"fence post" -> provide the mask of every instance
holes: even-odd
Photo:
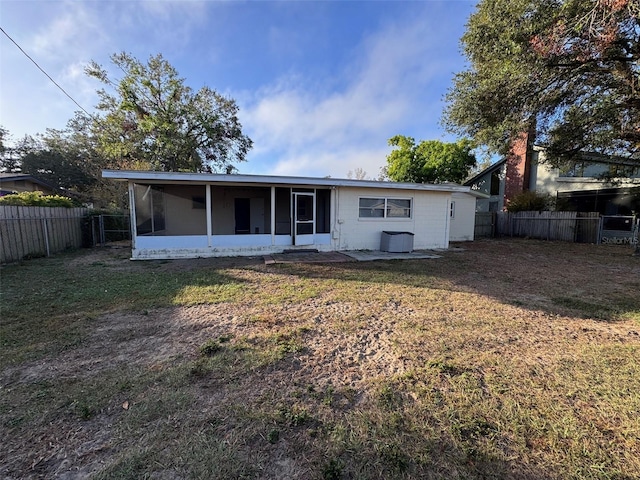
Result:
[[[99,217],[100,241],[102,246],[104,247],[106,243],[106,238],[104,228],[104,217],[101,213]]]
[[[603,216],[599,216],[598,227],[597,240],[597,244],[600,245],[601,243],[602,234],[603,222],[604,218]]]
[[[48,258],[50,255],[50,249],[48,231],[46,218],[42,218],[43,234],[45,243],[46,255]]]

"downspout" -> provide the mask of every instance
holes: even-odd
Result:
[[[333,192],[334,206],[333,204],[334,215],[333,224],[332,241],[334,244],[334,250],[341,250],[341,236],[339,214],[339,205],[340,207],[339,199],[339,195],[340,187],[334,186]]]

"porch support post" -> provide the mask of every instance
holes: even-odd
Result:
[[[131,236],[132,248],[132,252],[135,251],[136,246],[137,230],[136,214],[135,203],[135,194],[134,183],[131,181],[128,182],[129,206],[130,216]]]
[[[271,246],[275,245],[275,240],[276,218],[276,193],[275,186],[270,186],[270,199],[271,203],[270,208],[270,222],[271,242]]]
[[[212,245],[212,218],[211,185],[206,183],[206,211],[207,233],[207,242],[209,249]]]

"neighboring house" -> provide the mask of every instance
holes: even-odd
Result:
[[[453,184],[436,185],[323,178],[105,170],[102,177],[128,182],[132,230],[132,259],[201,257],[276,253],[284,250],[313,248],[322,251],[380,249],[382,231],[412,232],[414,249],[448,248],[452,223],[465,221],[470,224],[456,229],[468,237],[473,230],[473,215],[462,214],[475,199],[469,187]],[[452,201],[460,202],[460,214],[452,216]],[[453,201],[453,194],[460,197]]]
[[[496,212],[504,210],[505,206],[505,189],[506,167],[506,159],[502,159],[483,170],[468,180],[464,182],[464,185],[469,186],[472,191],[481,193],[485,195],[483,198],[478,198],[476,202],[476,211],[481,212]]]
[[[472,190],[490,195],[490,199],[477,199],[477,211],[504,211],[510,200],[520,193],[527,190],[550,195],[557,199],[558,208],[586,212],[599,212],[606,215],[627,215],[640,212],[640,165],[629,162],[622,158],[583,153],[579,160],[561,169],[548,166],[545,162],[545,150],[530,144],[525,137],[521,137],[514,145],[511,155],[495,163],[465,182]]]
[[[56,187],[29,174],[13,173],[0,173],[0,196],[16,193],[39,191],[46,195],[55,195],[58,191]]]

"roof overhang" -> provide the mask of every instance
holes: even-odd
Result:
[[[190,183],[199,184],[248,186],[319,187],[349,187],[422,191],[471,193],[470,187],[451,183],[441,184],[424,183],[424,184],[381,181],[307,177],[257,175],[169,172],[119,170],[102,170],[102,177],[119,181],[128,181],[161,184],[181,184]]]

